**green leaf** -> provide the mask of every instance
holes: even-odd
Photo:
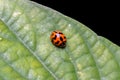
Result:
[[[116,45],[108,40],[96,34],[91,30],[84,25],[58,12],[46,7],[28,0],[0,0],[0,80],[119,80],[120,78],[120,47]],[[66,35],[67,39],[67,43],[65,48],[63,49],[56,47],[51,43],[50,39],[50,35],[53,30],[60,30]]]

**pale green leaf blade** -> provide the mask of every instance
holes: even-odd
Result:
[[[84,25],[76,21],[49,8],[45,7],[41,5],[28,0],[0,0],[0,80],[119,80],[120,78],[120,47],[117,46],[104,38],[97,35],[92,31]],[[51,43],[50,39],[50,35],[53,30],[61,30],[66,36],[67,37],[67,41],[66,48],[62,49],[56,47]]]

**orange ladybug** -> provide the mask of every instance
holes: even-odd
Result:
[[[66,46],[66,41],[67,43],[66,37],[61,31],[57,30],[56,30],[52,32],[50,38],[52,43],[56,46],[60,48],[65,48]]]

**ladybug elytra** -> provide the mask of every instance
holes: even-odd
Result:
[[[66,37],[61,31],[57,30],[56,30],[52,32],[50,38],[52,43],[56,46],[62,48],[66,47],[66,41],[67,43]]]

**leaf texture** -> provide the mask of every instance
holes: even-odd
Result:
[[[0,80],[119,80],[120,78],[120,47],[111,42],[105,38],[101,37],[96,34],[91,30],[84,25],[56,11],[44,6],[28,0],[0,0]],[[67,39],[67,43],[65,48],[63,49],[58,48],[53,45],[50,40],[50,35],[53,30],[60,30],[66,35]]]

